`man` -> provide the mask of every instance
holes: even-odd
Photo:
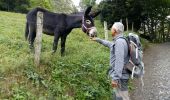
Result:
[[[113,38],[113,42],[107,41],[108,40],[103,40],[99,38],[94,38],[90,39],[97,42],[105,46],[110,48],[110,68],[108,72],[109,77],[110,75],[111,80],[111,84],[114,90],[116,90],[115,92],[116,96],[116,100],[129,100],[128,91],[128,81],[130,74],[126,68],[126,64],[129,62],[128,45],[125,39],[120,37],[123,37],[124,27],[124,25],[123,24],[119,22],[115,22],[112,27],[111,29],[111,33]]]

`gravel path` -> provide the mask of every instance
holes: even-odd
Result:
[[[135,89],[131,95],[131,100],[170,100],[170,43],[165,43],[163,44],[153,44],[145,51],[144,56],[145,69],[144,84],[145,82],[143,93],[141,90],[140,81],[134,80],[135,85]]]

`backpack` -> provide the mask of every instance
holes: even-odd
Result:
[[[120,37],[123,38],[126,40],[126,41],[128,45],[128,51],[130,58],[129,57],[129,62],[126,66],[126,67],[131,73],[131,77],[133,80],[134,76],[136,78],[141,78],[141,80],[144,74],[144,64],[142,60],[143,59],[143,55],[142,46],[140,41],[139,36],[133,33],[129,33],[128,36],[124,37]]]

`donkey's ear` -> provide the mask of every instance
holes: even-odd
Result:
[[[88,14],[93,18],[94,18],[100,14],[102,12],[100,11],[96,12],[95,12]]]
[[[86,16],[90,13],[92,6],[90,6],[86,9],[85,13],[85,17]]]

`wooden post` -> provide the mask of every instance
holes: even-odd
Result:
[[[122,23],[122,19],[120,19],[121,24]]]
[[[37,15],[37,28],[36,32],[35,45],[35,65],[38,66],[39,66],[40,62],[41,47],[42,35],[43,21],[43,12],[38,12]]]
[[[105,36],[105,40],[108,40],[108,34],[107,23],[108,22],[104,21],[104,26]]]

